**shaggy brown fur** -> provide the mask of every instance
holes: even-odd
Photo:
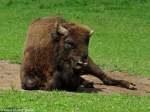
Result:
[[[72,91],[77,89],[81,85],[88,86],[92,87],[92,83],[86,81],[79,76],[86,74],[91,74],[97,77],[102,80],[104,84],[113,85],[118,85],[130,89],[134,89],[134,84],[128,82],[128,81],[112,79],[105,74],[91,59],[88,55],[88,45],[91,34],[91,30],[85,26],[66,21],[60,17],[47,17],[41,18],[36,20],[32,22],[29,29],[25,47],[23,59],[21,69],[21,81],[23,89],[31,90],[36,89],[47,90],[51,90],[55,89]]]

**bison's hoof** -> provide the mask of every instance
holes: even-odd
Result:
[[[130,83],[128,87],[129,89],[133,90],[137,90],[136,86],[135,88],[136,85],[132,83]]]
[[[124,80],[120,80],[120,86],[131,90],[136,90],[137,89],[135,84],[129,82]]]

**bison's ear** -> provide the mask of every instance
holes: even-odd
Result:
[[[69,32],[67,29],[60,25],[58,25],[58,30],[57,28],[58,33],[63,34],[61,35],[67,36]]]

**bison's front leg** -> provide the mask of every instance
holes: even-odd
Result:
[[[107,76],[107,74],[100,69],[92,60],[89,56],[88,61],[88,66],[84,68],[86,69],[84,71],[86,74],[90,74],[95,76],[102,80],[104,84],[108,85],[119,86],[129,89],[136,89],[135,86],[135,84],[129,82],[124,80],[120,80],[112,79],[111,77]]]

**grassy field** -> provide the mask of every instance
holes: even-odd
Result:
[[[2,91],[4,92],[0,92],[0,110],[7,109],[29,109],[30,111],[39,112],[149,112],[150,110],[150,100],[148,96],[143,97],[129,96],[114,95],[112,96],[105,96],[97,94],[77,93],[57,92],[58,91],[50,92],[28,92],[8,91]]]
[[[95,32],[92,38],[91,37],[89,52],[90,50],[90,55],[94,60],[99,65],[106,70],[110,70],[127,71],[132,74],[137,74],[143,76],[150,76],[150,8],[150,1],[146,0],[0,0],[0,59],[9,60],[15,63],[21,63],[21,56],[23,48],[23,44],[25,40],[27,30],[29,25],[33,19],[44,16],[62,16],[68,20],[78,22],[90,26]],[[32,109],[36,112],[45,112],[49,111],[54,112],[119,112],[146,112],[150,111],[149,105],[150,103],[150,97],[123,96],[119,95],[106,96],[102,96],[98,94],[87,94],[59,92],[28,92],[6,91],[0,91],[0,109],[9,108],[27,108]]]

